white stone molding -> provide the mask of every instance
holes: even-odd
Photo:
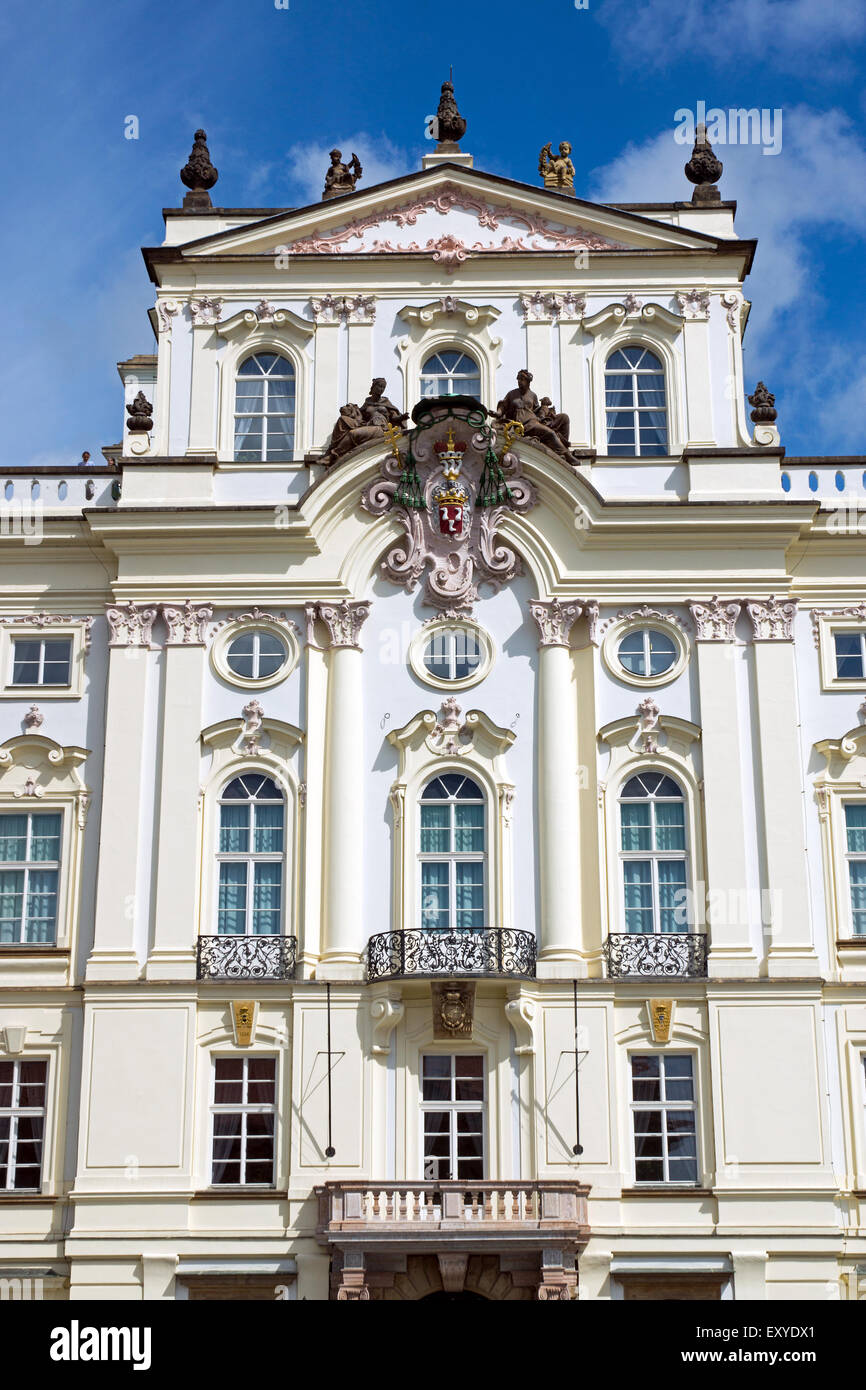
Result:
[[[855,947],[848,949],[844,943],[855,938],[851,916],[851,905],[846,856],[847,840],[844,808],[846,803],[866,803],[866,724],[861,723],[840,736],[815,742],[814,750],[824,763],[814,782],[814,793],[819,815],[824,875],[824,899],[826,906],[829,960],[840,962],[844,979],[866,981],[866,963]]]
[[[194,327],[203,326],[215,326],[219,321],[222,312],[223,302],[221,298],[204,296],[190,299],[188,305],[191,321]]]
[[[197,606],[190,600],[186,600],[182,606],[161,604],[161,613],[168,630],[166,646],[182,645],[187,646],[205,646],[207,627],[213,616],[213,606],[208,604]]]
[[[311,621],[319,620],[327,630],[328,637],[327,646],[331,648],[353,648],[361,651],[359,639],[362,627],[369,615],[371,606],[369,602],[344,600],[338,603],[319,603],[307,606],[308,628]]]
[[[24,1052],[27,1038],[28,1028],[27,1024],[7,1024],[2,1030],[4,1041],[4,1049],[7,1054],[17,1056]]]
[[[431,710],[420,711],[406,725],[387,734],[389,744],[398,751],[398,770],[391,791],[391,804],[394,809],[393,918],[396,930],[419,926],[420,882],[417,853],[420,792],[430,779],[451,769],[471,777],[485,792],[488,854],[486,918],[490,925],[509,930],[513,925],[512,798],[506,794],[515,788],[506,768],[506,755],[516,736],[512,730],[499,727],[482,711],[474,708],[463,715],[457,700],[444,700],[440,718]]]
[[[712,294],[707,290],[692,289],[688,291],[678,291],[674,296],[679,306],[680,314],[685,318],[690,320],[699,319],[708,319]]]
[[[550,600],[531,600],[528,605],[531,615],[539,629],[539,647],[554,646],[570,647],[570,635],[573,625],[585,614],[591,622],[593,616],[587,612],[588,606],[585,601],[567,601],[563,604],[556,598]]]
[[[505,1005],[505,1015],[516,1037],[515,1053],[519,1056],[534,1055],[536,1047],[536,1029],[538,1021],[538,1011],[536,1002],[523,994],[520,986],[510,985],[507,989],[507,999]]]
[[[398,365],[403,385],[403,409],[410,410],[421,397],[421,379],[423,363],[438,351],[451,349],[468,354],[479,366],[481,399],[492,406],[497,402],[496,381],[501,359],[502,340],[490,331],[502,312],[491,304],[475,305],[454,296],[444,296],[422,306],[406,305],[397,311],[397,317],[408,325],[408,335],[397,341]]]
[[[275,613],[260,609],[254,604],[251,609],[242,613],[229,612],[223,617],[214,622],[211,629],[211,636],[215,636],[229,625],[235,624],[239,626],[255,626],[263,624],[272,625],[280,629],[292,632],[296,637],[300,637],[300,630],[296,622],[283,611]]]
[[[75,745],[63,745],[42,734],[31,730],[6,740],[0,747],[0,807],[12,808],[14,803],[34,798],[41,812],[55,810],[61,814],[60,874],[58,883],[56,945],[60,948],[70,948],[76,940],[80,914],[81,882],[84,835],[91,792],[79,771],[89,756],[89,750]]]
[[[743,607],[739,602],[719,599],[717,595],[713,595],[709,600],[693,600],[689,602],[689,609],[695,624],[698,641],[717,641],[732,642],[736,640],[736,624]]]
[[[793,641],[793,625],[797,611],[798,599],[780,600],[771,594],[766,600],[745,600],[745,606],[752,624],[754,641]]]
[[[155,606],[141,605],[130,600],[121,602],[106,608],[106,616],[110,630],[109,647],[140,647],[151,650],[153,624],[159,611]]]
[[[180,302],[173,298],[158,299],[156,307],[159,333],[170,336],[174,319],[180,311]]]
[[[395,993],[389,992],[372,1000],[369,1007],[372,1039],[371,1051],[374,1055],[387,1056],[390,1052],[390,1041],[393,1031],[403,1018],[405,1013],[405,1006]]]

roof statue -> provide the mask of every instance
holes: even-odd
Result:
[[[459,112],[454,95],[453,85],[450,80],[443,83],[433,131],[438,141],[436,148],[439,153],[455,152],[459,150],[459,142],[465,133],[467,126],[466,120]]]
[[[572,146],[567,140],[559,143],[558,155],[553,156],[551,143],[546,144],[540,152],[538,170],[543,179],[545,188],[574,196],[574,166],[570,157]]]
[[[184,197],[182,207],[187,210],[196,211],[213,207],[209,192],[218,180],[218,171],[211,162],[206,140],[206,133],[202,128],[195,131],[193,147],[188,162],[180,172],[181,181],[190,190]]]
[[[723,171],[723,165],[715,155],[707,136],[705,123],[698,123],[696,130],[696,137],[690,160],[685,166],[686,177],[696,186],[691,201],[695,204],[712,204],[720,201],[720,194],[716,184]]]
[[[518,386],[509,391],[497,407],[497,417],[500,421],[521,424],[526,439],[532,439],[545,445],[560,456],[568,460],[572,457],[569,447],[569,436],[570,422],[567,414],[556,412],[548,396],[541,402],[531,389],[532,373],[523,368],[517,375]]]
[[[777,412],[775,408],[775,396],[770,392],[763,382],[759,381],[753,394],[748,397],[749,404],[754,408],[750,411],[751,420],[755,423],[771,423],[777,420]]]
[[[353,152],[348,164],[342,162],[342,151],[336,148],[330,152],[331,165],[326,172],[322,197],[323,201],[354,192],[356,182],[362,175],[363,170],[357,155]]]

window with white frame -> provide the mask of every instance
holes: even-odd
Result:
[[[10,683],[11,687],[66,687],[70,685],[72,654],[72,639],[57,637],[44,638],[36,637],[15,637],[12,642],[12,670]]]
[[[618,660],[624,671],[632,676],[651,677],[662,675],[671,669],[678,660],[679,652],[676,644],[668,634],[656,629],[642,627],[628,631],[618,644],[617,653]]]
[[[866,802],[850,802],[845,804],[846,852],[853,935],[866,937]]]
[[[458,773],[444,773],[428,782],[422,791],[420,805],[421,925],[424,930],[479,930],[485,927],[486,863],[485,799],[481,788],[470,778]]]
[[[605,395],[608,455],[660,456],[668,453],[667,409],[664,370],[662,364],[654,354],[642,346],[635,345],[618,348],[608,357],[605,368]]]
[[[459,350],[441,350],[427,358],[422,366],[421,383],[421,397],[432,397],[463,394],[479,398],[481,393],[480,369],[471,356]]]
[[[636,1183],[671,1183],[696,1184],[698,1179],[695,1088],[692,1056],[685,1054],[664,1054],[631,1055],[631,1106],[632,1110]]]
[[[214,1058],[212,1118],[212,1185],[274,1186],[276,1118],[276,1059],[258,1057]]]
[[[422,1056],[422,1096],[423,1174],[426,1181],[468,1180],[481,1181],[485,1175],[485,1084],[483,1055],[452,1055],[432,1054]]]
[[[41,1184],[46,1102],[47,1063],[43,1060],[0,1061],[0,1190],[39,1191]]]
[[[620,794],[620,855],[622,870],[625,928],[628,933],[669,933],[688,930],[687,909],[687,851],[684,794],[674,778],[657,771],[646,771],[632,777],[625,783]]]
[[[855,680],[862,680],[866,674],[866,630],[846,630],[833,633],[836,678],[840,680],[848,679]]]
[[[0,813],[0,944],[54,944],[56,936],[62,817],[60,812],[20,813]]]
[[[219,883],[218,890],[217,930],[219,935],[279,935],[282,930],[282,908],[285,865],[285,796],[272,778],[249,772],[235,778],[225,787],[219,801],[220,811],[218,862]]]
[[[275,675],[288,661],[288,653],[285,645],[276,634],[266,630],[250,629],[240,633],[229,642],[226,651],[226,663],[232,673],[244,680],[259,681]]]
[[[293,364],[285,358],[274,353],[258,352],[241,363],[236,378],[234,458],[239,462],[282,461],[292,460],[294,449],[295,415],[295,372]]]

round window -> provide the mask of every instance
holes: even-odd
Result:
[[[275,634],[260,630],[243,631],[231,641],[226,652],[226,663],[234,674],[245,680],[262,680],[274,675],[284,666],[288,658],[288,652],[283,642]]]
[[[416,675],[427,684],[443,688],[465,688],[476,684],[486,676],[492,664],[494,654],[492,641],[485,631],[468,620],[462,621],[440,620],[416,633],[410,645],[409,661]]]
[[[631,675],[644,678],[660,676],[669,671],[676,663],[679,653],[676,645],[670,636],[658,630],[647,628],[642,628],[627,633],[620,642],[617,649],[617,657],[622,668]]]

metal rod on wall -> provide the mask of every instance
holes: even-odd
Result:
[[[327,1094],[328,1116],[328,1143],[325,1149],[325,1158],[331,1158],[335,1156],[335,1149],[332,1143],[332,1082],[331,1073],[332,1061],[331,1038],[331,985],[328,981],[326,985],[327,1007]]]
[[[580,1155],[583,1151],[583,1147],[580,1141],[580,1104],[579,1081],[579,1040],[578,1017],[577,982],[576,977],[573,981],[574,1046],[575,1072],[575,1107],[576,1141],[573,1147],[573,1154]]]

